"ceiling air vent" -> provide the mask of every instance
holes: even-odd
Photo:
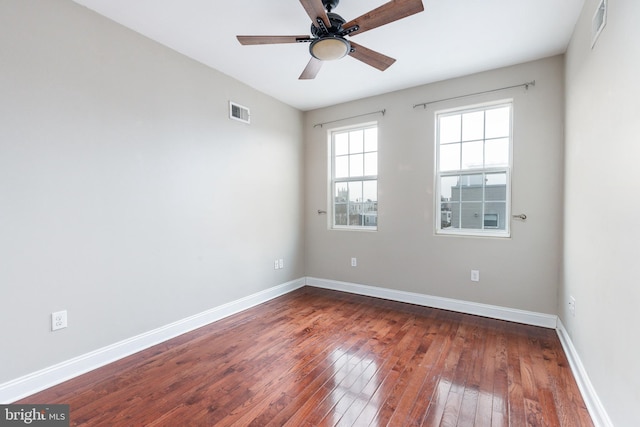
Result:
[[[250,111],[248,108],[230,101],[229,104],[229,110],[230,118],[236,120],[249,124],[250,122]]]
[[[606,24],[607,6],[607,0],[600,0],[597,7],[596,11],[592,19],[592,50],[595,45],[598,38]]]

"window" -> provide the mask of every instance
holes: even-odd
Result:
[[[362,229],[377,230],[377,214],[378,210],[377,191],[378,157],[377,124],[368,125],[331,131],[331,187],[333,202],[333,228]]]
[[[482,235],[508,237],[509,233],[511,150],[511,139],[512,106],[510,102],[436,113],[436,184],[437,210],[436,233],[443,234]]]

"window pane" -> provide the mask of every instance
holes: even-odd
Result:
[[[363,181],[363,201],[367,203],[372,202],[377,203],[377,181]]]
[[[443,144],[453,142],[459,142],[461,139],[461,115],[453,115],[451,116],[444,116],[440,118],[439,123],[439,140],[440,144]]]
[[[461,204],[459,203],[452,203],[450,204],[451,214],[451,224],[450,228],[455,229],[459,229],[461,226]]]
[[[462,143],[462,169],[483,168],[483,141],[475,141],[473,142]]]
[[[334,220],[336,225],[347,225],[347,209],[348,191],[346,183],[338,183],[335,185],[334,202]]]
[[[498,172],[500,173],[494,173],[486,174],[485,179],[486,185],[506,185],[506,173],[502,172]]]
[[[363,184],[363,198],[362,221],[362,226],[377,227],[377,181],[365,181]]]
[[[460,200],[459,176],[450,176],[446,177],[441,177],[440,186],[440,211],[441,217],[440,224],[441,228],[459,227],[459,203],[455,202]],[[456,214],[456,220],[453,222],[454,211]]]
[[[450,176],[446,177],[441,177],[440,188],[441,201],[459,200],[459,185],[458,187],[459,177],[457,176]],[[455,194],[453,193],[455,189]]]
[[[357,182],[349,182],[349,198],[350,202],[349,207],[349,225],[357,225],[359,226],[363,225],[363,192],[363,184],[362,180]]]
[[[348,200],[348,186],[346,182],[335,183],[335,191],[334,195],[336,204],[337,203],[346,203]]]
[[[341,133],[337,134],[334,134],[334,155],[343,155],[348,154],[348,133]]]
[[[349,177],[349,156],[341,156],[335,158],[334,166],[335,168],[335,177],[340,178]]]
[[[486,182],[485,191],[485,201],[506,201],[506,173],[498,173],[494,174],[487,174],[485,177]]]
[[[483,139],[484,135],[484,111],[478,111],[480,112],[467,113],[462,116],[462,140],[467,141],[478,140]]]
[[[354,226],[362,226],[363,224],[363,216],[361,212],[361,206],[362,205],[359,204],[355,205],[351,205],[350,208],[349,221],[349,225]]]
[[[350,146],[349,149],[351,154],[356,153],[363,153],[364,134],[363,130],[353,131],[349,132],[349,142]]]
[[[461,228],[472,229],[482,229],[483,220],[482,203],[480,202],[474,202],[470,203],[461,203],[462,210],[461,215]]]
[[[364,151],[366,152],[373,151],[377,151],[377,137],[378,133],[377,128],[369,128],[364,131]]]
[[[443,171],[460,170],[460,144],[449,144],[440,146],[440,170]]]
[[[453,215],[450,204],[444,204],[441,206],[441,210],[440,227],[443,229],[452,228],[453,226]],[[460,224],[455,224],[458,225]]]
[[[485,228],[491,228],[495,229],[504,230],[505,228],[506,210],[506,202],[491,202],[485,204]],[[495,226],[489,222],[494,218],[496,218],[497,222]],[[489,226],[486,225],[489,224]]]
[[[484,216],[484,228],[498,228],[498,214],[496,213],[485,213]]]
[[[335,225],[347,225],[347,221],[348,217],[346,212],[347,210],[347,206],[346,204],[342,204],[336,203],[335,206],[335,212],[334,217]]]
[[[485,146],[485,166],[507,166],[509,163],[509,138],[498,139],[490,140],[486,141]]]
[[[377,152],[369,153],[364,155],[364,175],[367,176],[377,175],[378,171],[377,161],[378,157]]]
[[[349,193],[349,201],[351,204],[362,201],[362,181],[359,181],[355,182],[350,182],[348,183]]]
[[[481,174],[474,174],[470,175],[462,175],[461,178],[461,186],[479,186],[483,185],[483,175]]]
[[[364,158],[362,154],[355,155],[349,155],[349,166],[350,170],[349,175],[351,177],[358,177],[363,176],[364,168],[364,163],[363,165]]]
[[[486,113],[486,131],[485,138],[489,138],[508,137],[510,133],[510,107],[504,107],[487,110]]]
[[[482,173],[477,175],[468,175],[462,176],[460,191],[460,196],[462,201],[483,201],[483,177]]]

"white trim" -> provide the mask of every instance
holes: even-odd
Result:
[[[8,404],[25,397],[170,339],[227,317],[298,289],[306,285],[314,287],[334,290],[425,306],[548,328],[556,330],[588,410],[596,427],[614,427],[596,393],[583,365],[562,322],[554,315],[527,311],[391,289],[346,282],[309,277],[305,277],[282,284],[214,308],[147,332],[10,381],[0,385],[0,404]]]
[[[613,427],[613,424],[599,398],[593,386],[577,352],[568,333],[560,319],[558,319],[556,331],[568,360],[570,366],[593,422],[596,427]]]
[[[0,404],[7,404],[15,401],[110,363],[216,321],[232,315],[293,291],[305,285],[305,279],[301,278],[262,291],[172,323],[107,346],[44,369],[7,382],[0,385]]]
[[[486,317],[553,329],[557,328],[557,315],[533,312],[510,308],[427,295],[359,284],[307,277],[305,282],[308,286],[341,291],[419,305]]]

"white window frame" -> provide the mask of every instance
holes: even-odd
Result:
[[[329,187],[328,198],[330,209],[329,228],[333,230],[350,230],[376,232],[378,228],[378,222],[377,213],[379,212],[378,205],[378,191],[376,190],[376,226],[348,225],[340,225],[336,224],[336,206],[335,195],[337,183],[354,182],[375,181],[377,186],[379,174],[337,178],[335,176],[335,160],[336,158],[334,146],[334,135],[337,134],[353,131],[370,129],[374,128],[378,131],[378,122],[374,121],[336,128],[328,129],[329,175]],[[379,139],[376,149],[376,154],[379,153]],[[377,164],[377,168],[379,164],[379,158]]]
[[[494,237],[507,238],[511,237],[510,233],[511,213],[511,196],[512,186],[511,179],[513,163],[513,130],[514,104],[513,99],[504,99],[502,100],[447,109],[435,112],[435,133],[434,137],[435,143],[435,164],[434,168],[435,174],[434,184],[435,188],[435,196],[434,205],[435,209],[434,222],[435,235],[471,236],[476,237]],[[463,114],[503,107],[510,106],[509,143],[509,166],[491,167],[482,167],[440,172],[440,117]],[[482,214],[482,229],[448,228],[442,228],[442,199],[441,178],[448,176],[489,174],[492,173],[505,173],[506,177],[505,226],[505,230],[485,226],[485,208],[484,189],[483,187]]]

